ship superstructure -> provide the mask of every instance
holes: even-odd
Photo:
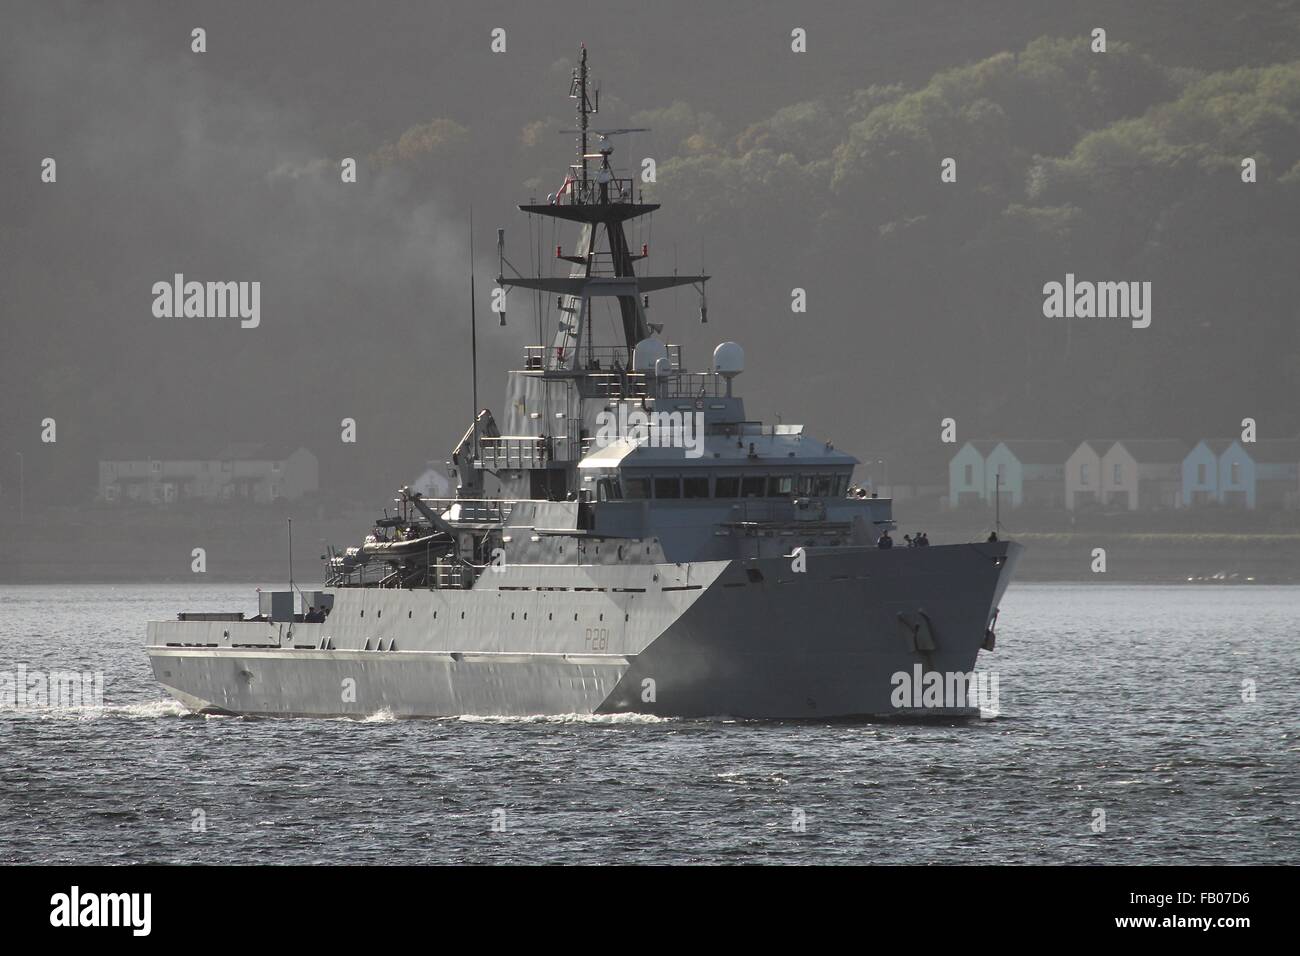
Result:
[[[149,625],[148,650],[158,681],[193,710],[269,715],[510,715],[637,712],[675,716],[806,717],[898,714],[897,673],[971,673],[980,647],[992,648],[992,623],[1021,546],[1004,541],[886,550],[879,539],[894,526],[890,502],[850,487],[856,459],[793,425],[751,421],[734,386],[745,365],[741,347],[724,341],[705,370],[689,371],[681,347],[662,341],[646,310],[652,294],[687,285],[700,294],[700,318],[706,321],[705,275],[637,275],[635,265],[649,253],[628,244],[627,224],[658,209],[612,163],[618,130],[591,129],[592,99],[584,47],[569,94],[577,101],[578,156],[555,194],[519,209],[578,229],[566,276],[498,275],[499,284],[554,303],[554,334],[524,350],[521,367],[508,372],[503,415],[479,409],[447,462],[456,497],[433,499],[406,487],[362,544],[329,555],[327,586],[311,593],[263,592],[260,614],[191,614]],[[970,713],[967,701],[945,700],[938,712]],[[598,330],[613,325],[613,341],[598,341]]]

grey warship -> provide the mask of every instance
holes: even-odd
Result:
[[[706,322],[705,275],[640,275],[624,225],[657,209],[614,167],[612,143],[623,130],[595,130],[585,47],[569,88],[576,102],[578,155],[557,193],[519,209],[579,229],[565,276],[498,275],[498,285],[555,304],[554,332],[525,347],[521,367],[509,372],[502,420],[480,406],[446,465],[456,496],[434,499],[406,487],[360,545],[327,554],[327,583],[317,591],[261,591],[259,613],[190,613],[147,625],[146,650],[157,682],[187,708],[204,713],[293,717],[406,717],[642,714],[659,716],[799,719],[893,716],[916,709],[898,704],[897,674],[971,674],[981,649],[992,650],[997,609],[1023,548],[1010,540],[886,549],[880,539],[895,527],[891,502],[851,485],[856,459],[794,425],[751,421],[734,386],[745,360],[738,344],[723,342],[704,371],[689,371],[681,347],[662,341],[646,314],[652,294],[681,285],[697,289]],[[969,717],[979,709],[966,700],[944,699],[931,713]],[[593,314],[602,307],[613,317],[614,341],[597,342]],[[498,231],[500,273],[507,262]]]

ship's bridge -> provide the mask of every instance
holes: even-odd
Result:
[[[582,498],[594,501],[636,499],[843,497],[857,459],[803,433],[801,425],[764,426],[756,421],[715,426],[700,435],[692,435],[689,428],[652,430],[648,436],[634,438],[622,437],[592,451],[578,463]]]

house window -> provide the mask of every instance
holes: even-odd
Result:
[[[271,467],[271,471],[274,473],[279,473],[281,470],[281,462],[272,462]]]
[[[162,462],[158,460],[154,460],[150,462],[151,472],[157,473],[161,471],[162,466]]]
[[[969,486],[973,484],[973,466],[970,464],[966,464],[964,468],[964,484]]]
[[[1081,486],[1089,484],[1088,465],[1086,462],[1079,465],[1079,478]]]
[[[1207,481],[1207,466],[1203,463],[1197,464],[1197,484],[1205,484]]]
[[[1240,483],[1240,467],[1239,462],[1233,461],[1230,466],[1230,482],[1235,485]]]
[[[1118,485],[1123,484],[1122,469],[1122,465],[1116,462],[1113,466],[1113,484]]]

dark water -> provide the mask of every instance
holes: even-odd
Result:
[[[997,653],[981,656],[981,668],[999,674],[999,717],[949,725],[746,723],[618,718],[452,719],[436,721],[252,720],[188,716],[153,686],[142,648],[143,621],[170,617],[180,609],[251,609],[251,588],[0,587],[0,669],[103,670],[103,711],[0,710],[0,862],[518,862],[1249,863],[1299,861],[1300,587],[1015,586],[1004,600]],[[1242,685],[1256,681],[1256,701],[1243,702]],[[1096,809],[1105,811],[1105,832],[1093,833]],[[207,829],[195,832],[197,810]]]

